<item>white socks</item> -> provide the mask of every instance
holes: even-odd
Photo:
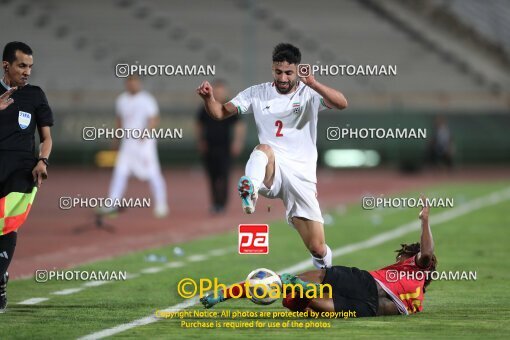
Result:
[[[260,187],[264,180],[266,171],[266,167],[268,163],[268,158],[266,154],[262,151],[255,149],[251,154],[245,168],[245,175],[250,178],[254,186],[256,192]]]
[[[317,258],[312,255],[312,261],[314,266],[319,269],[328,268],[332,266],[332,252],[329,246],[326,243],[326,253],[324,257],[322,258]]]

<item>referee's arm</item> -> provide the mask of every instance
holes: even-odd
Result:
[[[39,127],[38,125],[38,132],[40,137],[39,158],[49,158],[51,152],[52,146],[52,141],[51,134],[49,126],[45,126]],[[45,163],[41,160],[37,162],[37,163],[32,172],[33,177],[36,182],[39,188],[43,180],[47,178],[47,167]]]

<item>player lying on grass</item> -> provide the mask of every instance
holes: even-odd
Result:
[[[332,299],[326,291],[323,298],[308,299],[299,295],[295,297],[287,296],[283,299],[283,306],[293,311],[340,312],[355,312],[356,317],[406,314],[410,314],[422,311],[425,290],[430,282],[430,275],[417,275],[418,272],[435,271],[437,261],[434,252],[434,244],[428,220],[429,214],[429,207],[424,207],[420,213],[422,231],[420,243],[408,244],[402,244],[401,249],[397,250],[396,263],[378,270],[370,272],[353,267],[335,266],[328,268],[306,272],[298,275],[284,274],[280,276],[282,284],[300,284],[305,292],[309,289],[314,289],[310,283],[317,284],[329,284],[332,288]],[[212,293],[202,298],[201,301],[205,308],[209,308],[234,296],[246,296],[245,292],[240,292],[245,286],[242,282],[218,293],[216,298]]]
[[[341,110],[347,107],[347,101],[342,93],[319,82],[306,66],[298,70],[301,59],[301,51],[291,44],[281,43],[274,48],[272,59],[272,81],[253,86],[241,92],[229,102],[221,103],[215,99],[214,89],[208,81],[204,81],[197,90],[198,95],[203,99],[206,111],[213,119],[222,120],[235,115],[253,113],[257,129],[260,144],[255,147],[246,165],[245,175],[240,178],[238,186],[244,212],[250,214],[255,213],[255,206],[259,193],[270,199],[281,199],[285,205],[288,224],[295,227],[312,256],[312,260],[315,268],[331,267],[331,249],[326,245],[323,224],[324,222],[317,197],[316,178],[317,149],[316,147],[318,112],[327,109],[336,109]]]

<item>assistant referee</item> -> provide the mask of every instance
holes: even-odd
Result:
[[[28,84],[33,64],[32,50],[27,44],[20,42],[11,42],[5,45],[3,53],[3,63],[4,74],[0,82],[0,257],[0,313],[4,312],[7,304],[6,287],[8,280],[7,270],[14,253],[17,237],[17,230],[26,220],[38,188],[47,176],[48,159],[52,146],[50,128],[53,124],[53,115],[45,95],[41,88]],[[40,138],[39,155],[35,154],[35,133],[37,129]]]

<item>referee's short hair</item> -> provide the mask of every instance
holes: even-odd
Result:
[[[26,44],[22,42],[17,41],[13,41],[6,44],[3,51],[3,61],[7,61],[10,64],[16,60],[16,51],[18,50],[25,54],[30,55],[33,53],[31,48]]]
[[[272,58],[272,62],[282,62],[286,61],[290,64],[299,64],[301,61],[301,53],[299,49],[293,45],[288,43],[280,43],[274,48]]]

